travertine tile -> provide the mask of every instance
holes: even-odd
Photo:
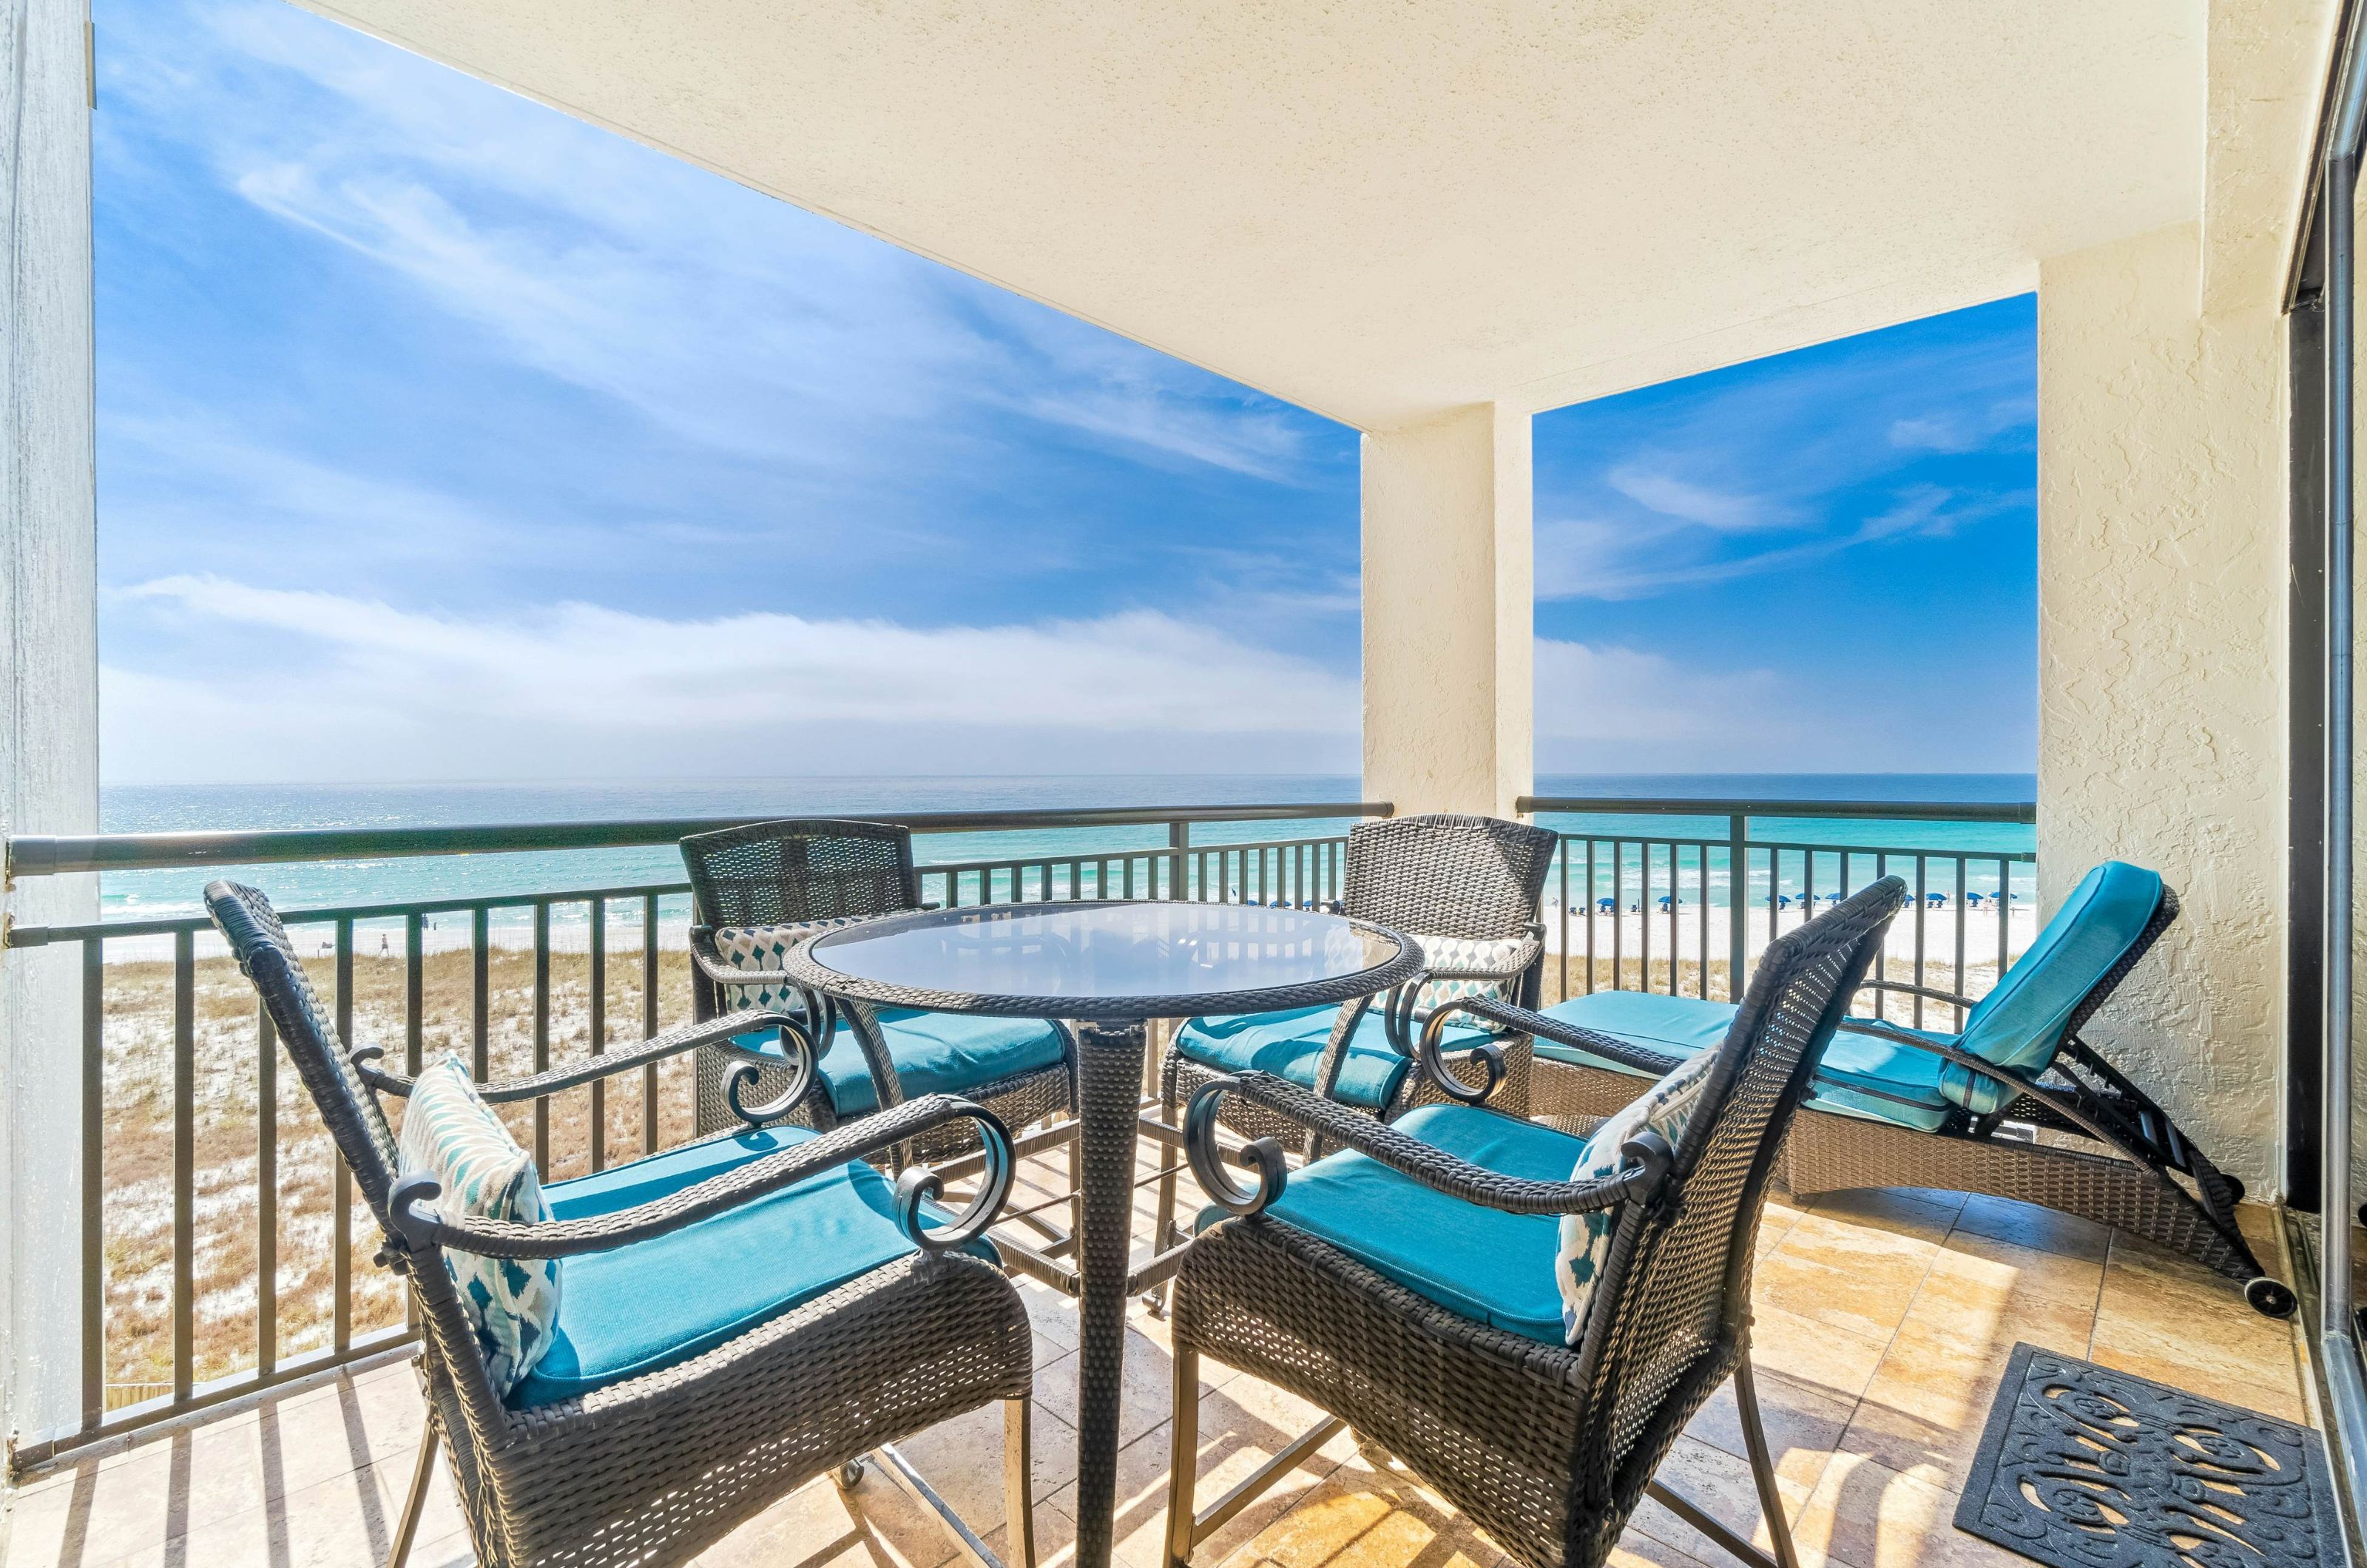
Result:
[[[2013,1344],[2031,1340],[2288,1418],[2305,1416],[2290,1329],[2251,1314],[2231,1282],[2160,1250],[2024,1204],[1904,1189],[1771,1201],[1761,1223],[1753,1339],[1762,1404],[1805,1568],[2004,1565],[2003,1553],[1952,1530],[1954,1495]],[[57,1471],[19,1490],[9,1526],[5,1568],[229,1562],[365,1564],[379,1561],[399,1509],[422,1413],[413,1373],[398,1363]],[[1196,1564],[1386,1564],[1417,1568],[1509,1568],[1497,1547],[1393,1458],[1343,1432],[1194,1554]],[[825,1480],[808,1484],[709,1551],[702,1562],[843,1568],[938,1568],[956,1554],[934,1521],[877,1475],[845,1499]],[[1117,1558],[1129,1568],[1164,1568],[1171,1376],[1166,1324],[1133,1308],[1118,1472]],[[1039,1559],[1054,1568],[1073,1560],[1076,1303],[1061,1293],[1021,1283],[1036,1332],[1039,1387],[1033,1478]],[[1320,1416],[1302,1400],[1204,1359],[1195,1495],[1203,1507]],[[908,1439],[902,1450],[997,1551],[1005,1548],[999,1404]],[[1738,1529],[1761,1526],[1730,1387],[1713,1395],[1679,1441],[1662,1479]],[[1723,1551],[1648,1503],[1612,1557],[1616,1568],[1732,1568]],[[456,1568],[470,1561],[466,1531],[440,1466],[413,1561],[425,1568]],[[2273,1215],[2252,1207],[2243,1218],[2266,1263],[2273,1254]],[[1048,1193],[1062,1178],[1056,1155],[1036,1184]],[[1180,1212],[1197,1207],[1187,1180]]]
[[[1956,1217],[1956,1230],[2061,1256],[2102,1262],[2111,1232],[2094,1222],[2024,1202],[1982,1194],[1969,1195]]]
[[[1661,1483],[1711,1517],[1765,1549],[1772,1545],[1748,1461],[1689,1437],[1679,1438],[1657,1475]],[[1630,1517],[1630,1529],[1706,1562],[1730,1562],[1724,1550],[1660,1504],[1648,1496]],[[1778,1483],[1789,1517],[1798,1517],[1814,1494],[1812,1485],[1798,1483],[1779,1472]]]
[[[1853,1190],[1818,1194],[1804,1206],[1811,1213],[1833,1222],[1861,1229],[1886,1231],[1937,1244],[1952,1227],[1965,1200],[1963,1194],[1941,1193],[1928,1190],[1901,1188]]]
[[[2027,1568],[2027,1561],[1953,1527],[1956,1493],[1897,1472],[1862,1456],[1844,1453],[1836,1455],[1800,1521],[1795,1539],[1805,1564],[1825,1562],[1849,1564],[1852,1568]]]
[[[1754,1304],[1751,1352],[1757,1370],[1771,1371],[1852,1401],[1863,1392],[1886,1349],[1886,1340],[1862,1335],[1778,1308]]]
[[[1812,1489],[1852,1418],[1852,1402],[1825,1390],[1761,1370],[1755,1376],[1763,1430],[1780,1475],[1806,1490]],[[1735,1389],[1730,1379],[1696,1413],[1685,1429],[1688,1437],[1738,1457],[1747,1457]]]
[[[2044,1307],[2059,1308],[2091,1318],[2099,1303],[2104,1271],[2102,1258],[2068,1256],[1962,1229],[1951,1234],[1933,1260],[1921,1299],[2009,1318]]]
[[[1172,1362],[1166,1348],[1129,1325],[1126,1337],[1119,1438],[1120,1447],[1134,1441],[1167,1417],[1172,1404]],[[1078,1395],[1076,1364],[1073,1356],[1036,1371],[1037,1407],[1074,1427]]]

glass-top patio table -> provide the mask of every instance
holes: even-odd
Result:
[[[1105,1568],[1112,1540],[1127,1300],[1172,1276],[1184,1248],[1173,1248],[1130,1273],[1130,1224],[1148,1020],[1279,1010],[1349,1001],[1398,987],[1421,967],[1416,944],[1388,929],[1327,913],[1256,906],[1154,901],[1082,901],[1067,903],[989,906],[894,916],[823,932],[792,950],[784,965],[800,982],[838,998],[875,1005],[1007,1017],[1070,1019],[1080,1023],[1076,1108],[1082,1193],[1072,1272],[1057,1280],[1080,1298],[1080,1351],[1077,1561],[1082,1568]]]

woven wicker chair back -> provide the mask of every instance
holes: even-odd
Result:
[[[357,1074],[268,898],[255,887],[217,880],[203,894],[212,919],[263,1000],[277,1031],[338,1148],[382,1226],[388,1222],[388,1198],[397,1169],[396,1144],[376,1096]]]
[[[835,819],[785,819],[686,837],[680,846],[693,887],[699,923],[714,928],[789,924],[899,912],[918,908],[921,900],[909,829],[899,825]]]
[[[1349,914],[1407,932],[1482,940],[1518,937],[1537,917],[1539,900],[1558,839],[1552,831],[1531,825],[1483,817],[1430,814],[1361,822],[1351,830],[1346,853],[1343,904]]]
[[[1591,1441],[1582,1445],[1603,1467],[1580,1483],[1600,1486],[1603,1502],[1625,1494],[1657,1465],[1700,1397],[1727,1374],[1747,1336],[1755,1236],[1764,1189],[1780,1145],[1816,1066],[1907,894],[1901,879],[1886,876],[1770,946],[1762,957],[1678,1150],[1670,1181],[1656,1201],[1628,1205],[1617,1229],[1581,1351],[1580,1378],[1591,1387]]]

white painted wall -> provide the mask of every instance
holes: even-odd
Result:
[[[1411,428],[1365,435],[1362,458],[1362,540],[1365,799],[1393,801],[1399,812],[1455,811],[1510,817],[1533,783],[1533,467],[1530,415],[1496,404],[1479,404]]]
[[[96,680],[89,138],[83,0],[0,0],[0,832],[94,832],[97,822]],[[11,952],[0,964],[0,1300],[8,1343],[0,1385],[0,1430],[18,1439],[76,1418],[79,1405],[79,1143],[78,966],[71,948]],[[95,878],[30,879],[0,894],[0,914],[16,926],[94,919],[98,912]]]
[[[2184,224],[2042,264],[2040,292],[2040,720],[2038,846],[2043,897],[2051,908],[2094,863],[2115,857],[2158,870],[2180,893],[2184,912],[2152,960],[2134,975],[2091,1032],[2107,1054],[2156,1092],[2220,1164],[2264,1195],[2271,1189],[2282,1028],[2284,761],[2285,414],[2283,334],[2274,287],[2227,310],[2202,313],[2201,231]]]
[[[2098,861],[2115,857],[2158,869],[2181,895],[2182,919],[2092,1027],[2099,1043],[2159,1094],[2215,1159],[2265,1198],[2274,1191],[2283,1026],[2288,407],[2282,288],[2334,25],[2330,0],[2213,0],[2207,21],[2202,219],[2041,261],[2039,273],[2040,716],[2038,841],[2042,897],[2052,906]]]

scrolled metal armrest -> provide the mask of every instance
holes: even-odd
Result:
[[[944,1181],[934,1170],[923,1166],[909,1167],[898,1179],[895,1190],[896,1222],[909,1238],[929,1254],[941,1254],[964,1247],[985,1234],[995,1222],[1008,1198],[1015,1176],[1015,1159],[1008,1129],[996,1115],[968,1100],[957,1100],[956,1107],[978,1124],[983,1147],[983,1168],[978,1193],[960,1216],[949,1224],[932,1228],[923,1223],[923,1205],[941,1199]]]
[[[1549,1182],[1510,1177],[1487,1169],[1271,1075],[1253,1071],[1204,1086],[1203,1097],[1210,1090],[1235,1093],[1319,1134],[1326,1141],[1358,1152],[1434,1190],[1481,1206],[1511,1213],[1561,1214],[1600,1211],[1653,1193],[1667,1173],[1666,1163],[1642,1159],[1599,1182]],[[1206,1111],[1206,1122],[1214,1124],[1214,1104]],[[1206,1135],[1213,1143],[1213,1126]]]
[[[1257,1186],[1247,1192],[1235,1186],[1223,1168],[1223,1151],[1217,1139],[1218,1104],[1224,1093],[1239,1088],[1239,1079],[1222,1076],[1204,1085],[1188,1103],[1184,1120],[1184,1146],[1190,1169],[1206,1195],[1232,1214],[1244,1217],[1261,1213],[1284,1193],[1287,1178],[1285,1156],[1273,1138],[1259,1138],[1249,1143],[1235,1156],[1240,1164],[1257,1172]]]
[[[1459,1103],[1483,1105],[1503,1080],[1505,1070],[1502,1049],[1492,1038],[1467,1048],[1469,1055],[1481,1062],[1486,1073],[1486,1083],[1475,1090],[1457,1077],[1446,1062],[1442,1039],[1448,1019],[1456,1011],[1468,1011],[1472,997],[1444,1002],[1432,1012],[1417,1038],[1415,1058],[1420,1069],[1440,1091]]]
[[[706,1021],[682,1024],[625,1049],[608,1053],[520,1078],[476,1085],[479,1096],[491,1105],[534,1100],[654,1063],[695,1048],[726,1043],[733,1036],[786,1024],[803,1027],[803,1020],[793,1014],[768,1009],[746,1009]],[[363,1044],[347,1055],[357,1075],[377,1092],[407,1099],[415,1083],[413,1077],[387,1071],[374,1065],[385,1055],[380,1047]]]
[[[742,1097],[760,1080],[766,1065],[745,1057],[732,1066],[724,1083],[725,1097],[731,1111],[745,1124],[755,1129],[790,1114],[820,1084],[819,1059],[825,1047],[818,1044],[803,1021],[790,1021],[786,1016],[775,1027],[791,1080],[775,1099],[750,1108]]]
[[[448,1223],[419,1206],[438,1195],[434,1179],[417,1172],[398,1179],[390,1195],[389,1221],[402,1243],[414,1249],[438,1246],[483,1257],[520,1258],[560,1258],[611,1249],[660,1235],[737,1208],[849,1163],[868,1160],[949,1122],[987,1116],[980,1107],[947,1095],[929,1095],[844,1124],[829,1133],[788,1145],[674,1193],[624,1210],[577,1219],[526,1224],[475,1218]]]

